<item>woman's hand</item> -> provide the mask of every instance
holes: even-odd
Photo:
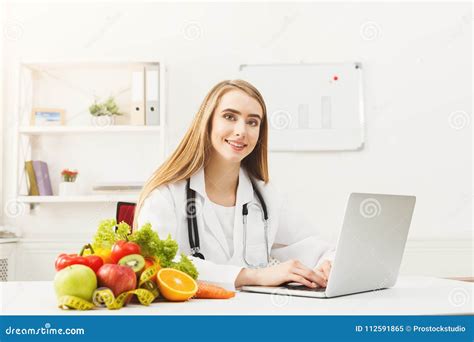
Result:
[[[329,275],[331,271],[332,266],[332,262],[329,260],[324,260],[318,267],[314,269],[315,272],[322,275],[326,282],[326,283],[325,287],[327,285],[327,281],[329,277]]]
[[[236,288],[246,285],[277,286],[287,282],[296,282],[306,286],[314,288],[318,286],[326,287],[326,283],[322,273],[316,272],[305,266],[297,260],[291,260],[279,264],[275,266],[258,269],[242,269],[236,279],[235,284]]]

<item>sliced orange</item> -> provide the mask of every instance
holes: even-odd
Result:
[[[161,294],[167,299],[171,301],[185,301],[191,298],[198,291],[198,286],[195,280],[184,272],[175,269],[169,268],[164,268],[158,271],[157,278],[157,284],[159,288]]]

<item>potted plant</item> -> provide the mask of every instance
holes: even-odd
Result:
[[[62,181],[59,185],[59,195],[62,196],[69,196],[76,195],[77,193],[77,186],[76,182],[75,182],[78,175],[78,171],[76,170],[64,169],[61,173]]]
[[[123,113],[120,113],[119,108],[115,101],[115,99],[111,96],[105,101],[101,103],[96,100],[94,102],[89,108],[90,113],[92,116],[92,123],[96,126],[106,126],[113,125],[115,120],[114,121],[114,116],[123,115]]]

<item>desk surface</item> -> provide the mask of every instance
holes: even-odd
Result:
[[[75,315],[81,314],[90,315],[427,315],[450,314],[473,314],[473,296],[474,284],[460,281],[427,277],[410,277],[404,276],[399,278],[397,283],[393,288],[328,299],[323,299],[257,294],[241,292],[237,293],[235,298],[228,300],[193,300],[183,303],[158,302],[152,303],[149,307],[133,304],[119,310],[107,310],[102,308],[89,311],[60,310],[57,306],[52,281],[12,282],[0,283],[0,315]]]

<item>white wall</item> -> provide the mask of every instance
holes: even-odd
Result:
[[[0,208],[3,208],[3,148],[3,130],[4,104],[4,92],[6,89],[4,82],[4,64],[3,64],[5,53],[3,46],[3,39],[0,46],[0,60],[2,63],[0,69],[0,173],[2,177],[0,177]],[[3,5],[0,5],[0,9],[2,9],[0,12],[0,27],[4,27],[6,15],[6,13],[3,9]],[[2,224],[3,220],[4,211],[0,209],[0,225]]]
[[[470,4],[314,3],[289,4],[281,3],[172,4],[75,4],[7,4],[7,24],[18,32],[14,38],[4,39],[6,91],[4,110],[4,202],[11,198],[12,157],[11,142],[13,138],[12,124],[16,84],[14,69],[20,59],[47,60],[110,58],[121,59],[152,60],[163,57],[168,69],[168,145],[172,149],[183,135],[206,92],[219,80],[238,77],[238,65],[245,63],[274,63],[360,61],[364,64],[367,135],[366,147],[359,152],[323,153],[275,153],[270,156],[272,180],[279,183],[302,209],[311,214],[315,225],[328,239],[335,240],[340,229],[346,201],[350,191],[417,195],[417,202],[407,247],[411,260],[404,259],[403,270],[409,273],[451,275],[472,275],[472,226],[471,222],[472,202],[472,126],[462,121],[471,119],[472,13]],[[5,217],[6,223],[19,225],[28,238],[89,239],[100,218],[114,216],[114,205],[83,204],[76,206],[42,204],[34,214],[15,218]]]

